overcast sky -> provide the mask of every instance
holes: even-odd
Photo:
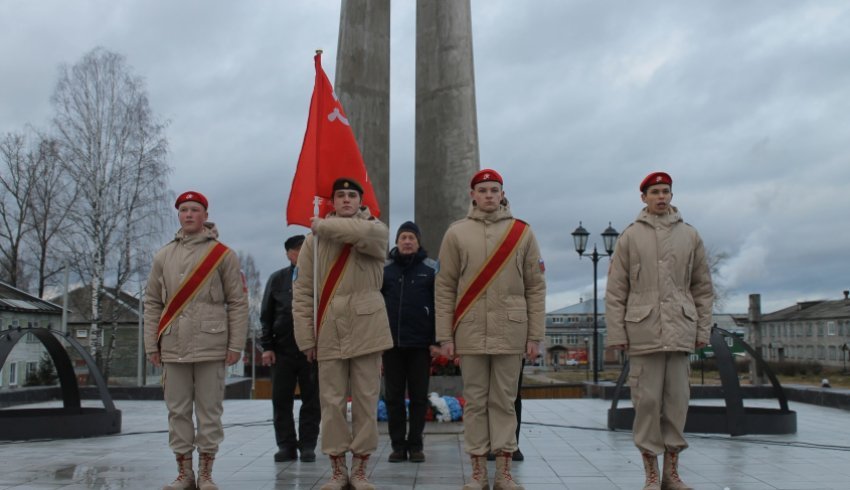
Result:
[[[844,2],[783,0],[705,2],[560,0],[543,1],[473,0],[472,7],[475,69],[481,166],[500,170],[515,215],[531,222],[546,260],[548,311],[592,298],[592,264],[576,255],[570,234],[581,220],[596,242],[609,221],[621,232],[641,210],[638,183],[651,170],[667,170],[674,178],[674,202],[712,250],[730,254],[717,280],[732,292],[724,311],[745,313],[748,293],[760,293],[766,313],[803,300],[839,298],[850,285],[850,228],[850,4]],[[338,2],[318,1],[6,0],[0,3],[0,132],[21,131],[26,124],[47,128],[52,110],[50,103],[60,63],[73,64],[98,45],[124,55],[135,73],[145,78],[154,112],[168,122],[172,191],[194,189],[206,193],[223,242],[256,258],[263,279],[285,264],[281,242],[304,228],[285,226],[285,207],[304,132],[313,82],[313,52],[322,47],[326,72],[333,81],[340,11]],[[391,233],[413,214],[415,2],[392,2],[391,91]],[[608,261],[600,261],[599,286],[602,297]]]

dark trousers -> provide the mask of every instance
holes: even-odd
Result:
[[[304,357],[276,352],[276,361],[271,370],[272,378],[272,392],[273,418],[276,442],[279,448],[315,448],[317,441],[321,416],[318,389],[318,366],[316,362],[308,363]],[[298,432],[300,439],[296,434],[293,414],[295,383],[300,387],[300,396],[302,403],[299,414]]]
[[[421,451],[423,447],[423,434],[427,409],[431,358],[429,348],[393,348],[383,353],[383,366],[385,382],[385,401],[387,408],[389,434],[393,450]],[[409,430],[406,426],[405,392],[409,395]]]

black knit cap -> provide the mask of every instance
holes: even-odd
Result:
[[[305,239],[305,235],[296,235],[287,239],[284,244],[286,251],[292,250],[297,248],[301,246]]]
[[[362,196],[364,191],[360,183],[354,179],[346,177],[342,177],[335,180],[333,184],[332,191],[333,193],[337,190],[347,190],[351,189],[355,190]]]
[[[419,227],[415,223],[411,221],[407,221],[400,226],[397,232],[396,239],[397,243],[399,237],[402,232],[411,232],[416,236],[417,240],[421,245],[421,233]]]

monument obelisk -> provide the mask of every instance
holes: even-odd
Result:
[[[381,211],[381,220],[389,225],[390,210],[389,187],[390,170],[389,165],[390,95],[390,0],[342,0],[334,87],[347,115],[359,147]]]
[[[416,15],[416,91],[415,166],[415,220],[422,230],[422,244],[432,257],[437,256],[443,235],[450,224],[466,215],[469,204],[469,179],[479,168],[479,156],[474,77],[470,0],[418,0]]]
[[[465,216],[469,203],[469,178],[479,167],[479,158],[475,94],[470,0],[416,0],[416,83],[415,190],[414,219],[423,231],[422,244],[432,257],[437,257],[443,234],[452,222]],[[389,127],[390,0],[342,0],[335,82],[335,90],[345,109],[362,154],[382,212],[382,220],[389,225],[390,213],[389,188]]]

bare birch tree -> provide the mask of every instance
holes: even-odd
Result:
[[[30,231],[29,215],[36,169],[32,162],[33,156],[28,147],[28,138],[23,134],[13,134],[9,133],[0,142],[0,156],[2,160],[2,168],[0,168],[0,253],[2,253],[2,278],[18,289],[28,289],[25,279],[25,240]]]
[[[68,217],[73,226],[73,232],[65,235],[78,275],[91,286],[91,311],[90,350],[103,371],[109,361],[102,358],[102,307],[103,289],[108,281],[119,291],[140,268],[146,266],[150,259],[149,250],[161,235],[166,208],[166,182],[170,168],[166,162],[167,142],[164,134],[165,124],[156,120],[150,107],[143,80],[131,72],[122,55],[97,47],[72,66],[63,65],[52,101],[55,108],[54,124],[60,161],[76,186],[77,198]]]
[[[47,283],[63,269],[64,251],[59,248],[56,238],[68,229],[68,217],[76,197],[75,187],[60,163],[57,142],[49,137],[40,136],[33,163],[36,176],[33,185],[30,212],[31,233],[30,237],[33,267],[36,271],[38,297],[43,297]]]
[[[723,278],[721,272],[721,268],[729,257],[728,253],[718,250],[713,247],[706,247],[706,257],[708,262],[708,266],[712,277],[712,281],[714,296],[714,311],[719,313],[723,311],[730,294],[729,288],[723,282]]]

